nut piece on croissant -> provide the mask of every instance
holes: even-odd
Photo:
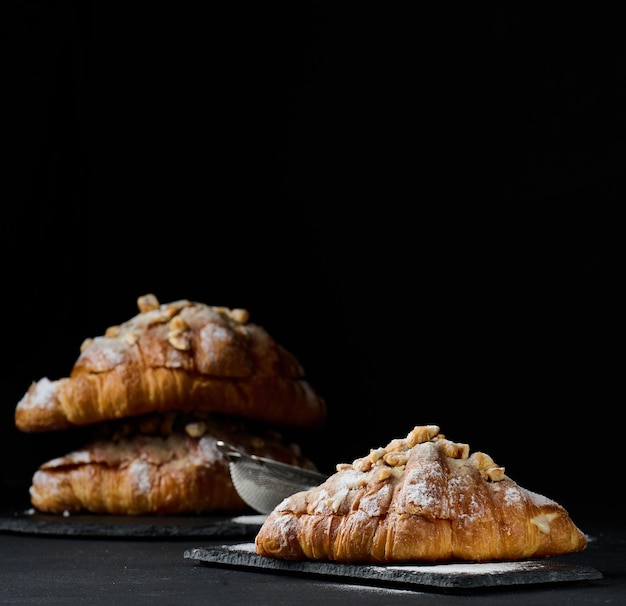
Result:
[[[447,440],[436,425],[415,426],[406,438],[392,440],[386,447],[371,450],[368,455],[349,464],[337,465],[337,472],[320,485],[286,498],[270,513],[255,539],[257,553],[264,556],[290,560],[327,560],[348,563],[365,563],[514,560],[554,556],[583,550],[587,544],[585,536],[574,524],[566,510],[554,501],[520,487],[486,454],[478,452],[469,455],[469,446]]]
[[[64,429],[154,412],[177,411],[219,412],[277,424],[305,427],[318,427],[326,420],[326,404],[305,379],[302,367],[293,355],[276,342],[262,327],[248,322],[248,311],[209,306],[185,300],[160,305],[154,294],[138,298],[139,314],[119,326],[112,326],[101,336],[86,340],[69,376],[56,380],[45,378],[33,383],[15,408],[15,424],[20,431],[31,432]]]
[[[49,513],[76,513],[85,512],[120,515],[167,515],[231,513],[250,511],[232,484],[227,460],[216,446],[217,440],[223,440],[243,451],[308,469],[315,469],[313,463],[302,455],[297,445],[286,442],[280,434],[261,426],[255,427],[243,421],[212,415],[187,419],[174,413],[150,415],[118,423],[109,423],[98,428],[108,433],[96,436],[83,447],[66,455],[46,462],[34,473],[30,489],[31,504],[39,511]]]

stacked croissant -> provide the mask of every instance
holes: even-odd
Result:
[[[233,513],[248,509],[231,482],[227,459],[216,445],[221,440],[246,453],[261,456],[313,470],[316,465],[284,436],[284,428],[317,429],[326,421],[326,403],[307,381],[302,367],[293,354],[276,342],[263,327],[249,322],[249,313],[244,309],[214,307],[184,299],[161,305],[153,294],[138,298],[139,314],[124,323],[107,328],[105,335],[86,340],[68,377],[55,380],[43,378],[33,383],[15,408],[15,427],[24,432],[61,432],[79,427],[92,430],[84,447],[42,464],[34,473],[30,489],[31,504],[39,511],[52,513],[149,514]]]

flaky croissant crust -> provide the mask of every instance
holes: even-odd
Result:
[[[397,439],[349,465],[338,465],[337,472],[321,485],[288,497],[269,515],[255,539],[256,550],[260,555],[291,560],[328,560],[347,563],[379,563],[425,561],[467,561],[512,560],[553,556],[583,550],[586,546],[586,537],[574,524],[565,509],[554,501],[520,487],[486,454],[479,452],[469,455],[469,445],[449,441],[440,433],[438,425],[415,426],[405,439]]]
[[[225,441],[239,450],[308,469],[315,469],[314,464],[301,453],[297,445],[289,442],[279,433],[232,418],[213,415],[181,416],[169,413],[164,415],[150,415],[119,423],[107,423],[97,428],[91,441],[87,441],[83,447],[42,464],[34,474],[29,492],[32,506],[42,512],[59,514],[88,512],[100,514],[133,515],[151,515],[236,513],[250,510],[240,497],[232,482],[227,459],[216,445],[219,440]]]
[[[248,322],[250,314],[245,310],[211,306],[185,300],[160,305],[154,294],[138,298],[140,313],[125,323],[108,328],[104,335],[86,340],[69,376],[56,380],[45,378],[33,383],[15,408],[15,424],[20,431],[31,432],[63,429],[153,412],[176,411],[220,412],[280,424],[307,427],[321,426],[326,418],[326,404],[305,379],[303,369],[295,357],[272,338],[262,327]]]

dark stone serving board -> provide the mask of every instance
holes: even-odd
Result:
[[[254,536],[258,531],[265,517],[260,515],[222,516],[127,516],[84,514],[58,515],[41,513],[26,510],[0,513],[0,531],[27,534],[86,537],[127,537],[174,538],[179,537],[234,538]]]
[[[352,565],[327,562],[306,561],[300,562],[280,560],[261,556],[255,553],[253,542],[209,548],[195,548],[184,551],[184,558],[208,565],[217,565],[287,574],[307,576],[318,576],[386,586],[400,586],[404,588],[454,590],[551,583],[588,581],[602,579],[603,574],[591,567],[562,562],[554,559],[491,563],[464,563],[409,565]]]

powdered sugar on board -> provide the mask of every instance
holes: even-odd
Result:
[[[217,547],[188,549],[184,553],[185,559],[194,560],[203,565],[215,565],[304,576],[320,576],[363,583],[419,589],[429,588],[455,590],[520,585],[530,585],[565,582],[582,582],[602,579],[603,575],[592,567],[574,564],[554,559],[483,563],[464,563],[409,565],[357,565],[315,561],[287,561],[261,556],[256,553],[254,542],[232,545],[224,545]]]

